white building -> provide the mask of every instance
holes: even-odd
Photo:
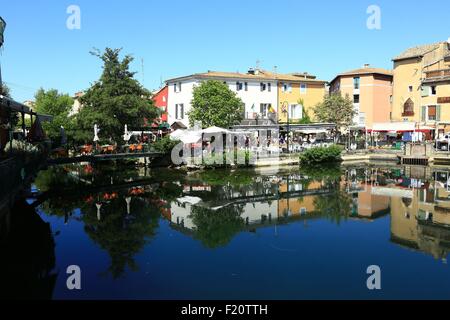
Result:
[[[250,69],[247,74],[209,71],[206,73],[201,73],[167,80],[168,88],[168,120],[170,125],[176,122],[180,122],[189,128],[189,121],[188,114],[191,109],[191,102],[193,98],[193,89],[203,81],[214,80],[222,81],[227,84],[232,91],[236,92],[238,97],[242,100],[245,106],[245,110],[244,119],[273,119],[276,123],[277,101],[277,82],[271,74],[266,74],[262,71]]]

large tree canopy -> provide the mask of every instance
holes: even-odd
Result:
[[[189,114],[190,125],[193,126],[195,121],[201,121],[203,127],[217,126],[226,128],[239,123],[242,119],[244,110],[244,105],[241,99],[222,82],[214,80],[209,80],[205,82],[202,82],[199,86],[194,88],[193,93],[192,108]]]
[[[70,112],[73,106],[73,99],[67,94],[61,94],[55,89],[51,89],[47,91],[41,88],[35,93],[35,107],[37,113],[49,115],[53,116],[53,120],[50,122],[43,122],[42,125],[49,138],[55,142],[61,141],[61,125],[65,130],[67,135],[71,136],[73,127],[73,118],[69,117]]]
[[[79,140],[89,141],[93,141],[93,128],[96,123],[100,127],[99,138],[104,140],[108,139],[118,143],[123,143],[122,136],[124,132],[124,127],[126,124],[130,128],[139,128],[143,127],[146,119],[151,123],[156,117],[159,114],[151,99],[151,93],[147,90],[134,78],[135,72],[129,71],[130,64],[134,59],[128,54],[121,60],[119,56],[121,49],[113,49],[107,48],[103,54],[98,51],[90,53],[100,58],[103,62],[103,71],[100,79],[91,86],[80,99],[82,107],[77,117],[77,124],[80,130],[78,136]]]
[[[346,127],[352,124],[356,112],[355,111],[353,104],[348,95],[344,98],[340,93],[335,93],[324,98],[323,102],[315,106],[314,113],[317,121],[328,123],[335,123],[339,127]]]

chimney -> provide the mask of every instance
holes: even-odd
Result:
[[[366,64],[368,63],[364,64],[364,68],[369,68],[370,66],[370,64]]]
[[[248,74],[253,75],[255,75],[255,69],[251,68],[248,70]]]

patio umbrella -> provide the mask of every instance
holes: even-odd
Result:
[[[125,142],[128,142],[130,140],[131,136],[131,135],[128,131],[127,124],[125,124],[125,126],[123,138]]]
[[[204,134],[210,134],[219,133],[226,134],[230,133],[230,131],[226,129],[215,126],[211,126],[213,127],[210,127],[201,131]]]
[[[93,141],[95,142],[99,141],[98,133],[100,130],[97,125],[96,123],[94,126],[94,137]]]

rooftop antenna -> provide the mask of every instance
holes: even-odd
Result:
[[[260,61],[258,58],[256,61],[256,69],[259,70],[260,68]]]

